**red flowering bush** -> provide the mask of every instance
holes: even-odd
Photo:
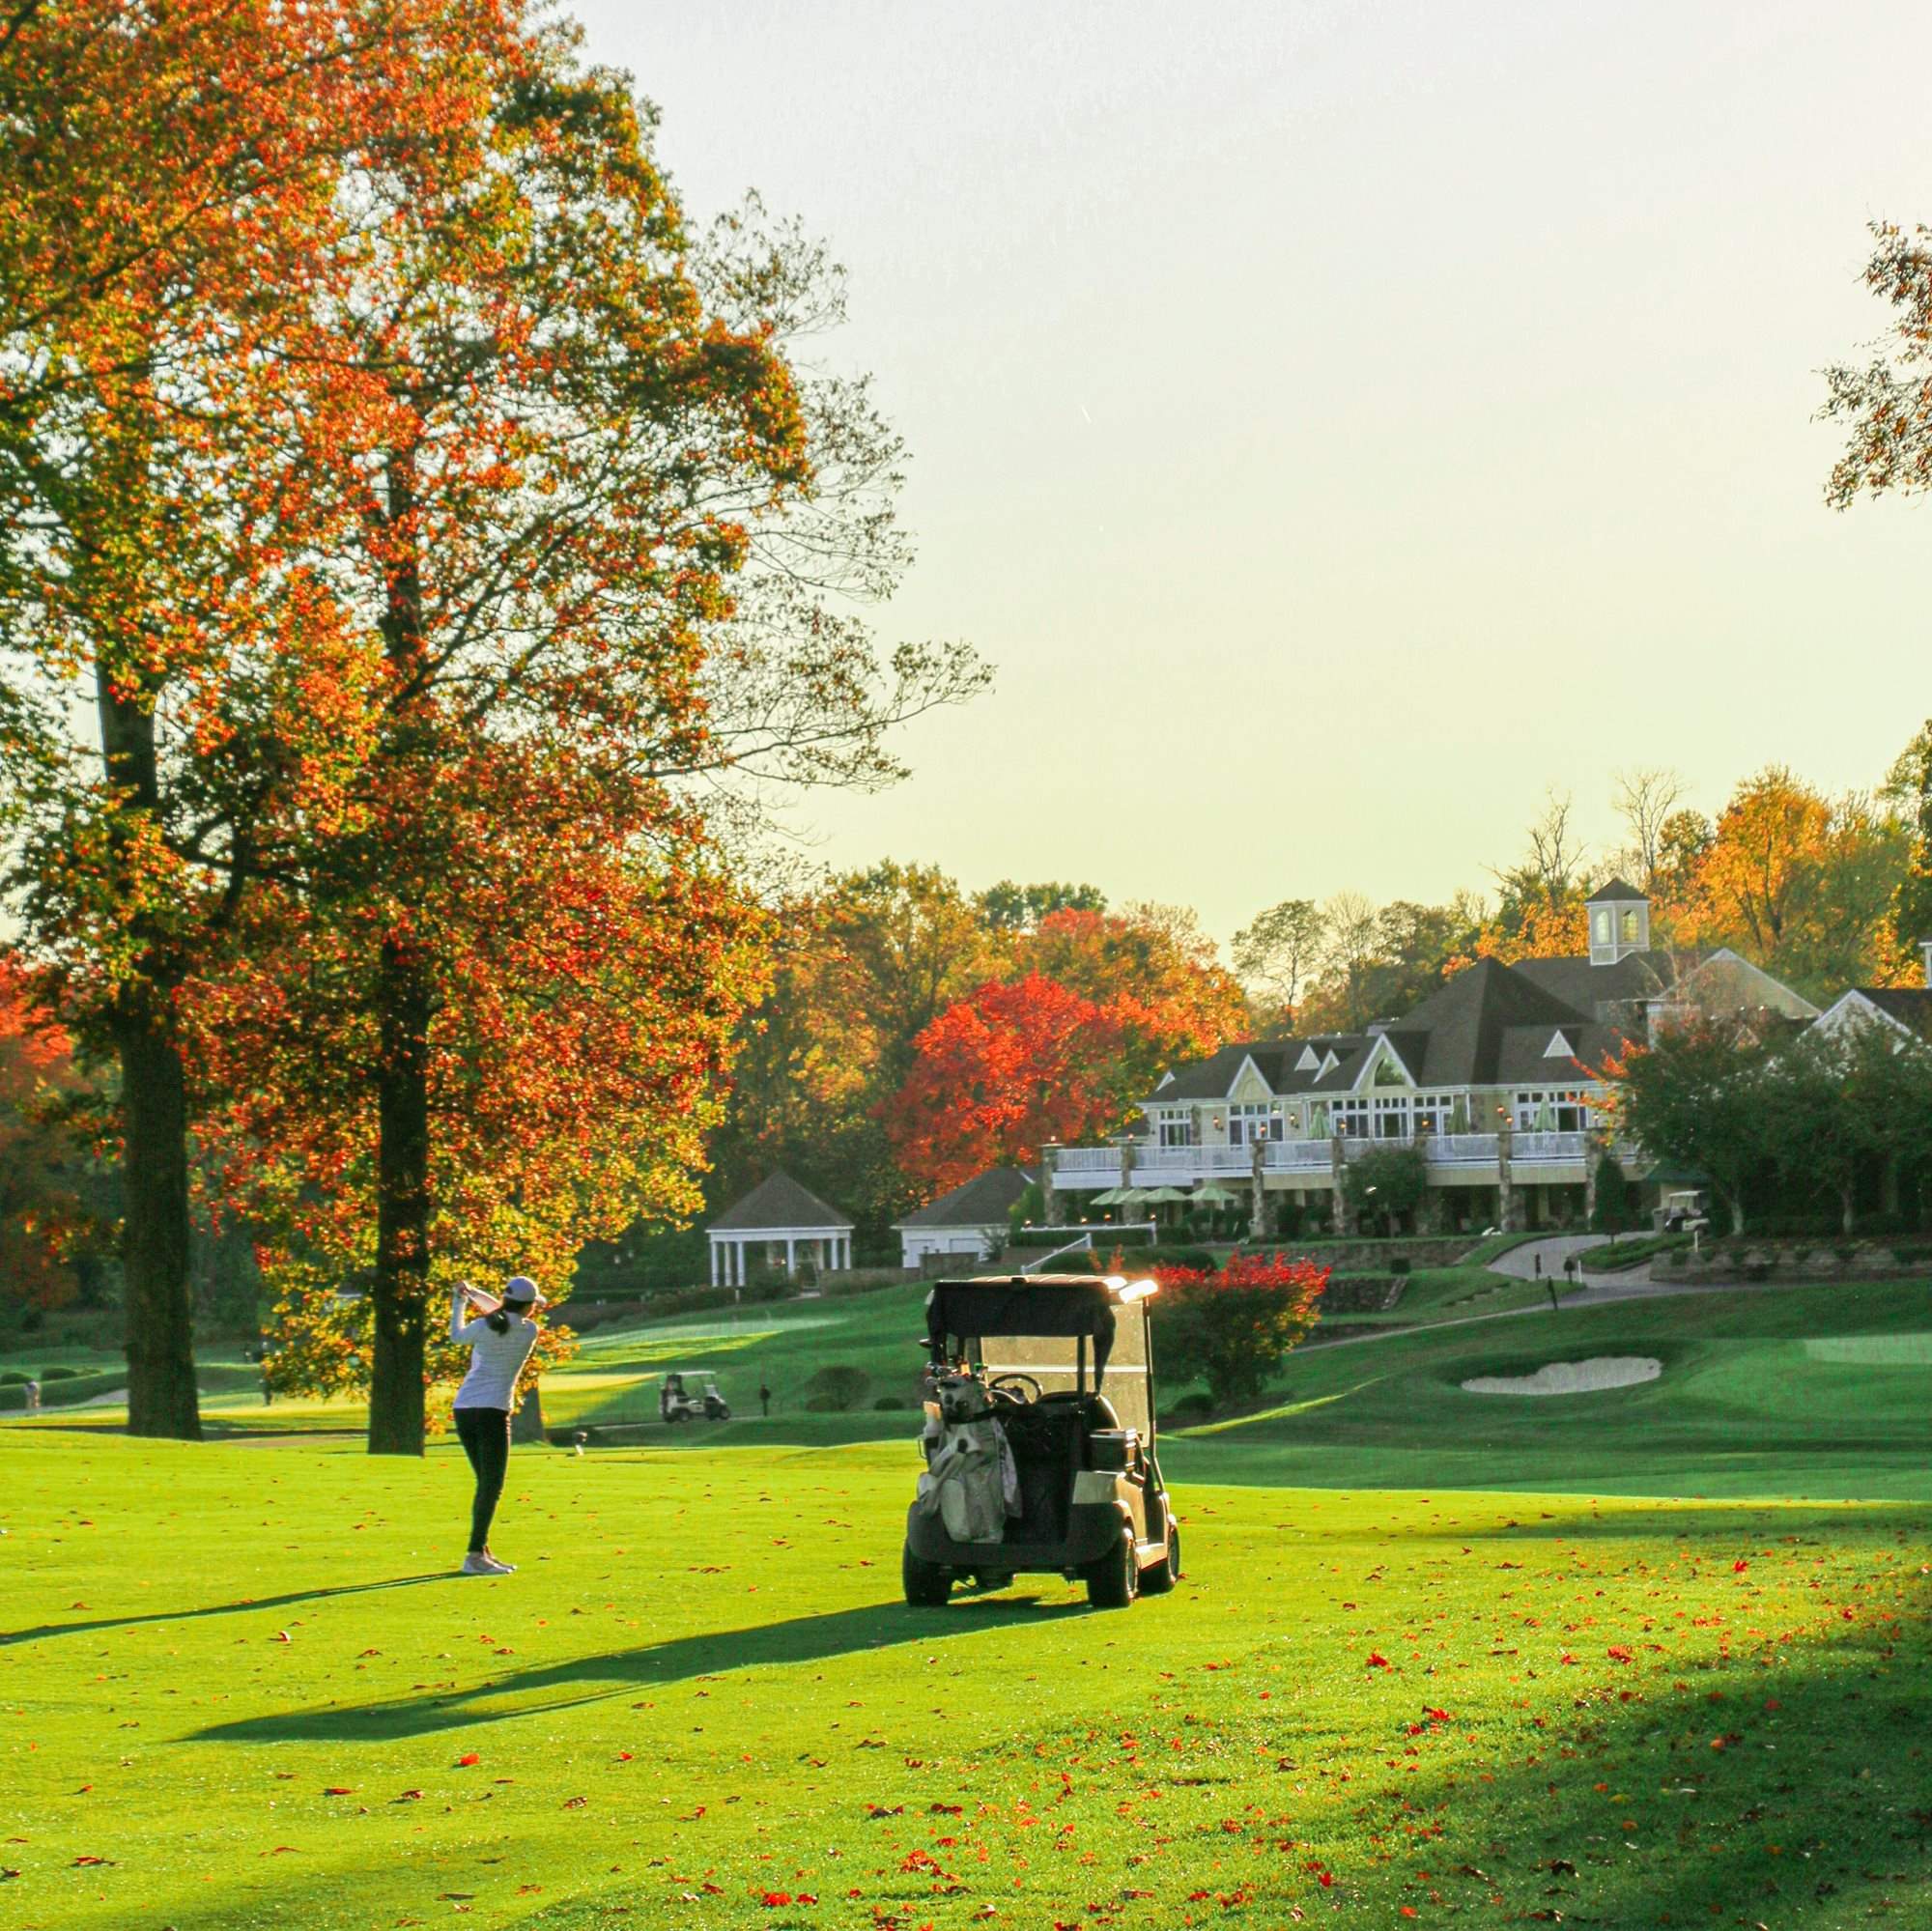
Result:
[[[1278,1254],[1269,1257],[1236,1255],[1221,1271],[1188,1267],[1156,1267],[1161,1291],[1154,1302],[1158,1365],[1169,1377],[1205,1378],[1216,1407],[1258,1396],[1284,1356],[1313,1328],[1331,1269],[1304,1260],[1290,1261]]]

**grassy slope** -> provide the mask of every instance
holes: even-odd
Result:
[[[1171,1459],[1194,1479],[1374,1486],[1423,1486],[1701,1495],[1932,1496],[1932,1387],[1916,1356],[1932,1331],[1932,1297],[1923,1286],[1850,1285],[1730,1294],[1661,1297],[1412,1333],[1361,1345],[1304,1350],[1290,1358],[1273,1411],[1174,1440]],[[1658,1381],[1599,1394],[1535,1400],[1465,1394],[1458,1383],[1475,1375],[1526,1373],[1548,1361],[1647,1354],[1664,1363]]]
[[[922,1613],[898,1605],[894,1566],[912,1468],[905,1447],[764,1453],[519,1453],[500,1542],[526,1566],[502,1583],[443,1576],[466,1489],[455,1452],[376,1462],[333,1442],[183,1448],[15,1429],[2,1431],[10,1638],[0,1645],[0,1861],[5,1922],[22,1931],[425,1925],[464,1908],[472,1923],[585,1931],[591,1926],[1282,1925],[1297,1911],[1375,1925],[1445,1922],[1767,1923],[1787,1931],[1928,1919],[1925,1557],[1918,1510],[1184,1489],[1190,1576],[1172,1598],[1095,1614],[1057,1581]]]
[[[1546,1282],[1504,1275],[1485,1266],[1465,1264],[1415,1270],[1395,1307],[1374,1313],[1337,1313],[1334,1323],[1351,1330],[1360,1325],[1410,1326],[1548,1305],[1548,1288]],[[1559,1296],[1567,1291],[1559,1278],[1557,1285]]]

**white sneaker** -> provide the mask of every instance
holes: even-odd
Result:
[[[459,1573],[466,1576],[491,1576],[505,1573],[503,1566],[497,1564],[487,1553],[471,1551],[466,1555]]]
[[[516,1566],[502,1561],[486,1549],[482,1558],[489,1566],[490,1574],[508,1575],[516,1573]]]

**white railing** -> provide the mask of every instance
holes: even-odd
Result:
[[[1498,1136],[1492,1132],[1432,1135],[1427,1145],[1427,1157],[1431,1163],[1450,1165],[1493,1165],[1498,1158]]]
[[[1243,1145],[1171,1146],[1131,1145],[1130,1184],[1150,1186],[1213,1179],[1245,1182],[1252,1174],[1253,1149]],[[1472,1168],[1496,1166],[1500,1137],[1494,1133],[1430,1134],[1418,1140],[1403,1137],[1347,1136],[1343,1146],[1344,1159],[1358,1159],[1374,1151],[1421,1146],[1431,1166]],[[1055,1185],[1064,1190],[1103,1189],[1121,1184],[1122,1147],[1062,1148],[1054,1154]],[[1512,1161],[1519,1165],[1580,1165],[1587,1159],[1588,1138],[1583,1132],[1519,1131],[1512,1136]],[[1326,1138],[1264,1142],[1264,1170],[1273,1174],[1325,1172],[1334,1161],[1333,1142]],[[1615,1149],[1627,1165],[1639,1156],[1627,1142]]]
[[[1333,1163],[1332,1141],[1325,1139],[1304,1139],[1266,1143],[1264,1154],[1264,1167],[1270,1171],[1293,1171],[1313,1169],[1327,1169]]]
[[[1055,1177],[1094,1173],[1119,1175],[1121,1149],[1110,1147],[1097,1148],[1061,1148],[1054,1154]]]
[[[1165,1178],[1180,1176],[1244,1174],[1250,1170],[1251,1158],[1248,1148],[1225,1146],[1189,1146],[1185,1147],[1150,1147],[1136,1149],[1134,1160],[1136,1178],[1143,1174]]]
[[[1512,1163],[1567,1163],[1583,1161],[1586,1146],[1586,1136],[1583,1132],[1520,1131],[1513,1137]]]

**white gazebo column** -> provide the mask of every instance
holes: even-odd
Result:
[[[785,1240],[786,1258],[786,1273],[789,1278],[796,1273],[796,1237],[788,1234]]]
[[[709,1243],[710,1270],[710,1283],[714,1288],[720,1285],[720,1243],[714,1236]]]

